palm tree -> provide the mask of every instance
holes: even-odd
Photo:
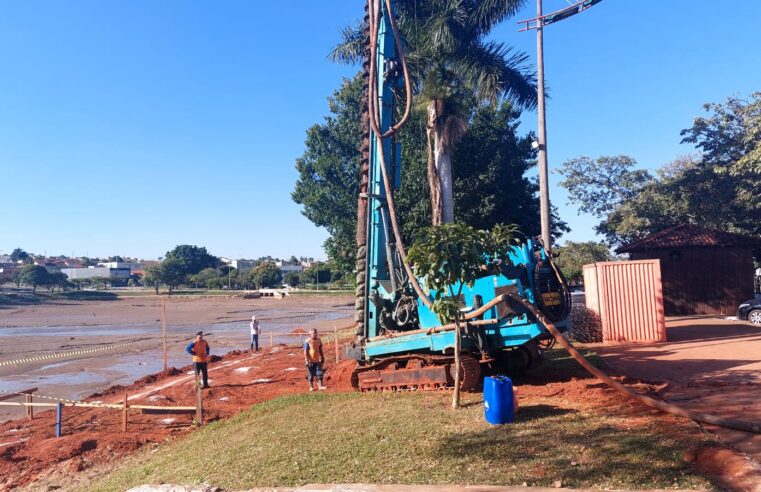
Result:
[[[452,165],[451,158],[452,150],[466,130],[465,116],[468,105],[464,102],[474,100],[481,104],[495,104],[502,98],[510,98],[517,107],[535,108],[537,96],[534,75],[526,70],[528,57],[499,42],[487,41],[486,36],[498,23],[515,14],[525,0],[395,0],[395,12],[402,38],[418,107],[426,109],[429,152],[428,169],[434,224],[454,222],[454,215]],[[333,60],[345,63],[360,63],[364,60],[367,43],[365,24],[361,22],[342,30],[342,42],[330,54]]]

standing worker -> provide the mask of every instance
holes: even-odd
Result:
[[[250,324],[250,350],[253,350],[255,346],[258,353],[259,350],[259,344],[258,340],[260,332],[260,326],[257,320],[255,315],[253,315]]]
[[[203,337],[203,332],[199,331],[196,335],[195,339],[186,347],[186,352],[192,356],[196,377],[202,372],[202,376],[203,388],[209,388],[208,381],[208,364],[210,349],[208,342]]]
[[[323,382],[323,367],[324,359],[323,346],[322,342],[318,336],[316,327],[310,330],[310,337],[304,342],[304,349],[305,361],[308,373],[307,378],[309,382],[309,387],[310,391],[314,391],[313,383],[316,376],[318,380],[318,389],[322,390],[327,389]]]

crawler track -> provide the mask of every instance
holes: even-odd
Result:
[[[355,390],[364,391],[436,390],[453,387],[454,381],[454,356],[420,355],[414,354],[401,356],[388,357],[365,366],[357,366],[352,375],[352,385]],[[463,355],[460,362],[461,379],[460,390],[471,391],[478,387],[481,377],[481,366],[478,360],[471,356]]]

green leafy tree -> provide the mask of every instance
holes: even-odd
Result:
[[[20,248],[15,248],[12,252],[10,256],[11,261],[15,263],[21,262],[25,262],[29,258],[29,254]]]
[[[303,271],[301,277],[302,282],[317,285],[321,283],[329,283],[333,278],[333,273],[328,263],[318,262]]]
[[[432,309],[442,324],[455,321],[455,368],[460,366],[460,306],[458,300],[464,286],[472,286],[479,277],[500,273],[502,265],[510,264],[509,254],[513,245],[517,244],[518,231],[516,226],[497,225],[490,231],[478,230],[471,226],[460,223],[438,225],[423,230],[410,250],[409,259],[413,265],[416,276],[423,278],[427,288],[435,291]],[[452,407],[459,407],[459,370],[456,371]]]
[[[646,170],[636,169],[636,160],[628,156],[619,155],[617,156],[604,156],[594,159],[584,156],[565,161],[557,172],[566,178],[558,184],[568,190],[570,200],[578,205],[581,212],[589,213],[598,217],[603,217],[619,206],[624,202],[633,198],[647,185],[653,181],[653,177]]]
[[[283,282],[288,285],[292,287],[297,287],[300,283],[300,274],[294,271],[290,271],[286,272],[283,278]]]
[[[573,284],[579,284],[583,282],[583,266],[587,264],[610,261],[614,259],[609,249],[605,244],[592,241],[582,242],[577,242],[567,241],[564,245],[554,248],[553,252],[559,255],[555,262],[569,282]]]
[[[163,278],[163,267],[161,263],[158,263],[144,268],[143,272],[142,281],[143,285],[154,289],[157,296],[158,295],[160,286],[164,283]]]
[[[252,270],[251,277],[257,288],[273,288],[280,285],[282,278],[282,273],[279,267],[277,267],[273,262],[263,262]]]
[[[162,268],[161,267],[162,282],[167,285],[169,293],[170,295],[177,287],[186,282],[187,277],[188,263],[184,260],[178,257],[173,257],[164,258],[161,264]]]
[[[41,266],[31,264],[23,267],[20,273],[19,280],[20,284],[30,285],[33,289],[33,293],[36,293],[37,286],[42,286],[46,285],[48,278],[48,270]]]
[[[217,278],[222,276],[221,272],[215,268],[205,268],[196,274],[189,277],[189,282],[196,287],[200,285],[208,288],[208,284],[210,280]]]
[[[54,291],[56,287],[59,289],[59,292],[72,286],[71,282],[68,281],[68,276],[61,272],[54,272],[52,273],[48,273],[48,276],[46,280],[46,284],[51,291]]]
[[[171,259],[181,260],[183,266],[183,275],[190,275],[195,274],[206,268],[215,268],[219,263],[219,259],[208,253],[205,247],[199,247],[191,245],[179,245],[166,253],[164,261]]]
[[[433,223],[453,222],[455,212],[452,155],[458,141],[465,132],[470,107],[462,102],[471,98],[477,103],[497,103],[501,97],[508,97],[521,106],[532,107],[536,104],[536,88],[531,74],[526,70],[527,56],[516,52],[502,43],[486,40],[490,32],[496,25],[516,13],[523,2],[518,0],[480,2],[455,0],[400,0],[394,4],[419,105],[425,107],[427,116],[428,152],[428,175]],[[332,57],[340,62],[361,63],[365,55],[364,27],[361,23],[343,30],[343,40],[333,51]]]
[[[93,277],[89,279],[90,281],[90,285],[97,289],[101,286],[104,290],[108,290],[109,287],[112,280],[108,277]]]
[[[360,111],[362,95],[362,78],[358,76],[350,81],[346,80],[328,101],[330,114],[322,125],[314,125],[307,130],[306,149],[303,155],[296,160],[296,168],[299,175],[291,198],[297,203],[303,205],[302,214],[319,227],[324,227],[330,235],[324,244],[327,255],[346,271],[351,271],[354,267],[356,248],[355,240],[357,197],[359,185],[358,178],[360,159],[358,150],[362,137],[360,125]]]
[[[705,104],[709,116],[696,118],[692,127],[682,131],[683,143],[694,143],[699,154],[678,158],[659,169],[655,178],[643,170],[632,169],[633,159],[618,166],[605,162],[606,157],[593,161],[585,157],[566,162],[561,172],[567,179],[560,184],[569,190],[571,201],[602,219],[596,230],[605,236],[610,244],[627,243],[675,225],[692,224],[753,236],[761,236],[761,166],[761,93],[753,93],[749,101],[731,97],[722,104]],[[601,169],[594,168],[601,161]]]
[[[683,137],[682,143],[692,143],[701,153],[698,168],[712,171],[713,174],[721,175],[725,174],[737,178],[731,181],[734,186],[734,196],[732,202],[735,207],[749,212],[758,225],[761,214],[761,130],[761,92],[754,92],[747,100],[731,96],[722,104],[710,103],[704,105],[704,109],[710,115],[695,118],[693,126],[680,132]]]
[[[519,243],[519,231],[516,225],[496,225],[490,231],[477,229],[462,222],[431,227],[423,229],[407,255],[416,275],[424,279],[426,287],[435,291],[433,309],[443,324],[455,320],[459,308],[458,299],[465,285],[472,286],[477,279],[487,275],[500,273],[500,266],[511,264],[509,256],[512,247]]]

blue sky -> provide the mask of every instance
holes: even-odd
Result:
[[[0,253],[18,246],[36,253],[100,256],[115,254],[155,258],[177,244],[203,244],[215,255],[241,257],[302,255],[320,257],[326,233],[307,222],[289,196],[296,178],[294,159],[302,154],[306,128],[322,119],[327,110],[326,97],[355,69],[329,63],[325,57],[338,38],[338,29],[362,15],[363,3],[340,0],[270,2],[240,1],[112,1],[0,1],[0,193],[4,211],[0,226]],[[630,154],[646,167],[657,167],[692,149],[679,145],[679,130],[689,126],[703,103],[761,89],[760,35],[753,22],[761,18],[761,2],[714,2],[706,0],[606,0],[588,11],[545,29],[546,75],[552,98],[548,103],[548,152],[552,168],[577,155]],[[578,215],[555,185],[559,176],[552,175],[551,197],[574,230],[567,239],[592,240],[594,219]],[[519,33],[511,20],[495,29],[493,37],[526,51],[535,60],[535,33]],[[536,114],[525,113],[520,131],[535,130]],[[566,0],[545,0],[545,12],[564,6]],[[531,17],[536,8],[531,4],[518,17]]]

